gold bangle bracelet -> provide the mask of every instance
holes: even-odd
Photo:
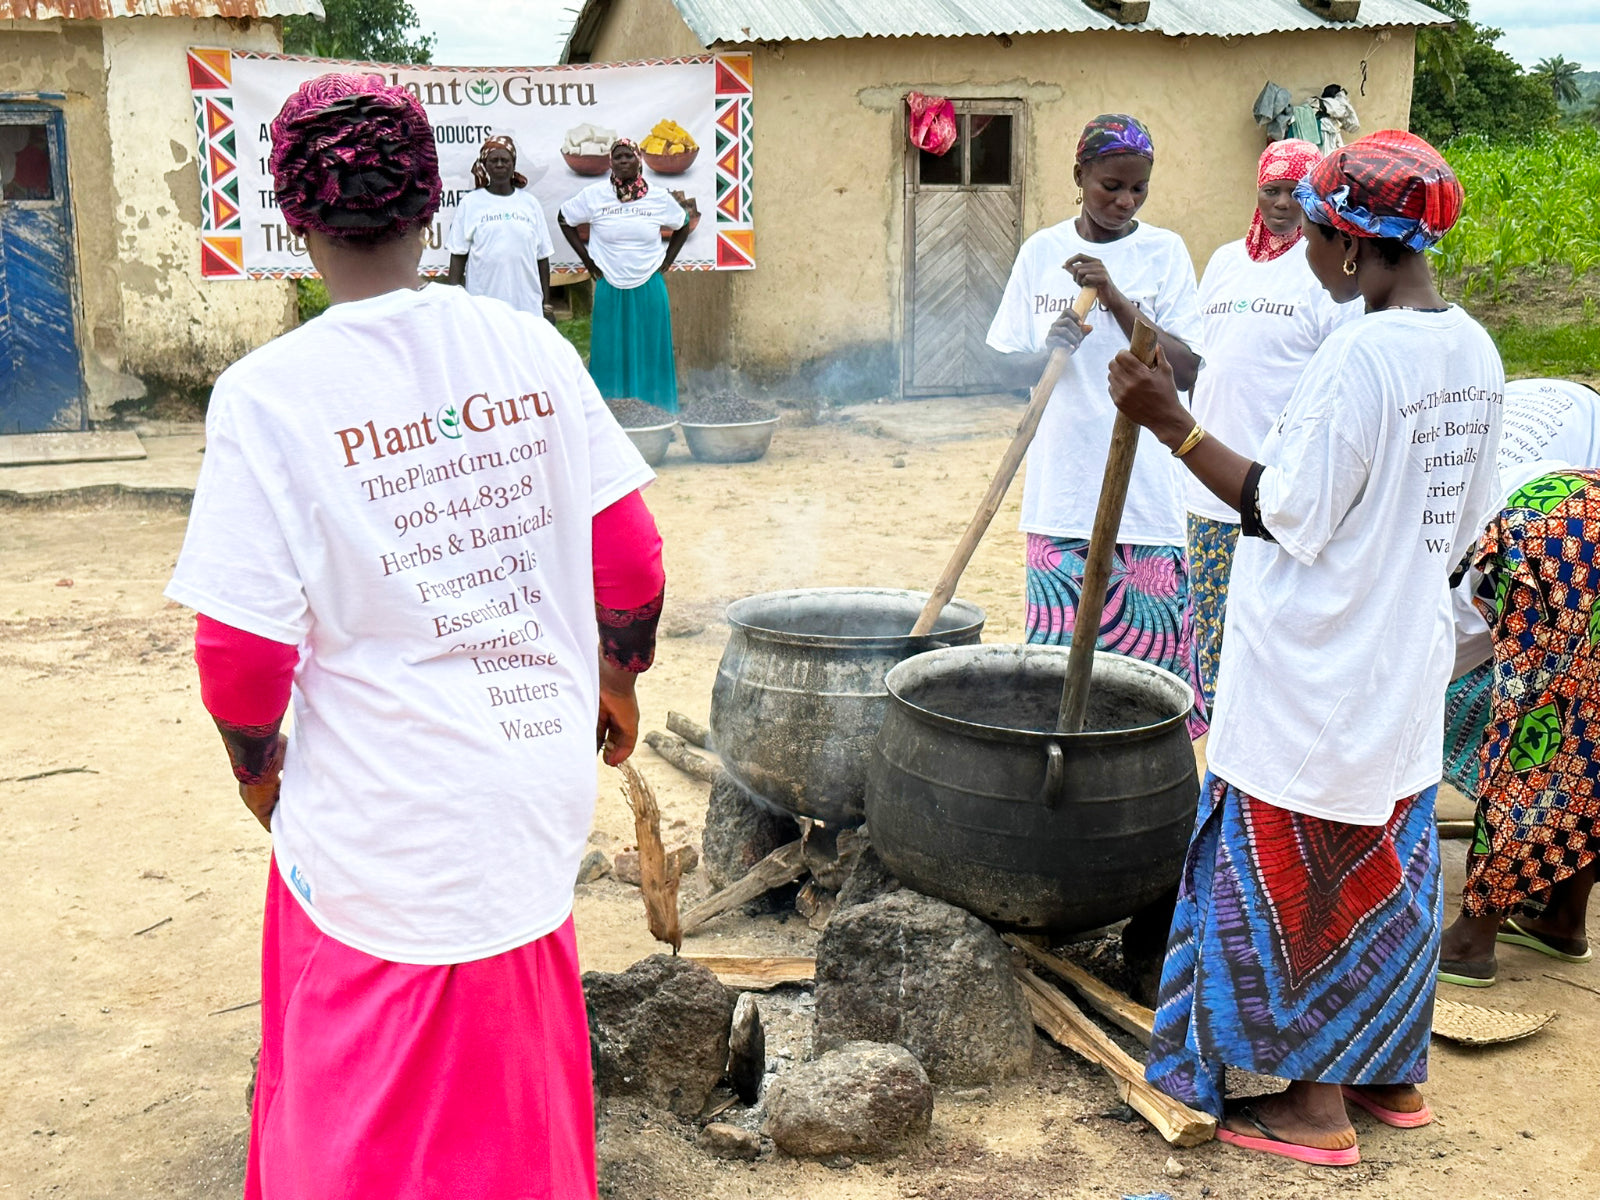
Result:
[[[1193,450],[1206,436],[1205,431],[1197,421],[1185,438],[1176,449],[1172,451],[1173,456],[1180,459]]]

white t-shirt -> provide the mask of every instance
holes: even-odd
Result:
[[[522,311],[542,315],[543,297],[538,262],[552,257],[553,245],[545,215],[538,201],[525,190],[514,190],[507,196],[496,195],[481,187],[464,196],[449,229],[446,248],[451,255],[467,255],[466,287],[469,293],[501,299]]]
[[[1049,328],[1076,298],[1079,288],[1061,264],[1079,253],[1101,259],[1115,285],[1162,329],[1200,352],[1200,320],[1193,266],[1182,239],[1173,232],[1141,222],[1132,233],[1110,243],[1090,243],[1079,237],[1073,219],[1034,233],[1023,243],[987,337],[988,345],[1001,352],[1034,353],[1044,351]],[[1115,319],[1098,303],[1085,322],[1094,328],[1071,357],[1045,411],[1028,456],[1020,529],[1060,538],[1088,538],[1092,529],[1116,412],[1108,391],[1108,363],[1130,343]],[[1183,546],[1186,538],[1179,463],[1153,435],[1143,430],[1117,540],[1124,544]]]
[[[1524,379],[1506,384],[1502,432],[1497,454],[1498,490],[1496,512],[1516,490],[1539,476],[1564,469],[1588,469],[1600,467],[1600,394],[1583,384],[1561,379]],[[1452,596],[1456,635],[1456,657],[1454,675],[1458,676],[1489,659],[1494,651],[1489,626],[1473,602],[1482,574],[1469,569]]]
[[[594,805],[598,642],[592,579],[591,517],[653,477],[600,398],[574,349],[546,322],[452,287],[436,285],[339,305],[233,364],[216,383],[207,419],[207,448],[182,553],[166,595],[221,622],[301,649],[292,701],[292,734],[272,834],[278,868],[314,923],[338,941],[392,962],[460,963],[502,953],[553,931],[566,919]]]
[[[1250,259],[1244,239],[1219,247],[1204,270],[1198,291],[1206,359],[1193,391],[1192,412],[1207,432],[1232,449],[1252,460],[1292,393],[1303,370],[1319,346],[1341,322],[1363,313],[1361,300],[1338,305],[1316,279],[1307,262],[1303,240],[1278,257],[1262,264]],[[1185,470],[1187,511],[1212,520],[1238,523],[1238,513]]]
[[[642,198],[624,203],[619,201],[609,178],[587,186],[561,206],[561,214],[569,225],[587,224],[591,227],[587,250],[609,284],[624,291],[642,285],[659,269],[665,258],[667,239],[662,238],[662,229],[682,229],[689,216],[665,188],[653,184]]]
[[[1260,510],[1276,542],[1242,537],[1234,561],[1207,756],[1211,770],[1243,792],[1279,807],[1349,824],[1381,825],[1397,800],[1436,784],[1442,775],[1443,704],[1453,658],[1448,577],[1499,501],[1492,462],[1500,431],[1504,376],[1490,337],[1461,308],[1439,312],[1389,311],[1366,314],[1341,325],[1316,352],[1280,419],[1261,448]]]

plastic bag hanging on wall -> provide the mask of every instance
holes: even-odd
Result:
[[[1269,81],[1264,86],[1253,105],[1253,113],[1256,123],[1264,128],[1269,141],[1283,140],[1288,134],[1288,128],[1294,117],[1294,108],[1291,94],[1286,88]]]
[[[954,107],[949,99],[913,92],[908,94],[907,101],[910,113],[909,136],[913,145],[932,154],[941,156],[948,152],[956,142],[958,135]]]

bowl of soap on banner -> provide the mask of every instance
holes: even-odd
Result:
[[[654,126],[649,134],[639,145],[647,168],[660,175],[679,175],[687,171],[698,157],[699,147],[687,130],[673,120],[663,119]]]
[[[582,124],[568,130],[561,147],[561,154],[569,169],[580,176],[595,177],[607,174],[610,169],[610,150],[617,137],[616,131],[589,124]]]

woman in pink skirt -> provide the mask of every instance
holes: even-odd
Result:
[[[572,887],[593,813],[595,739],[612,765],[629,756],[637,733],[636,674],[650,665],[664,585],[656,527],[638,492],[652,475],[608,412],[574,352],[545,321],[449,287],[418,287],[419,255],[442,192],[431,128],[416,100],[376,76],[328,75],[301,86],[272,124],[272,169],[279,206],[324,278],[333,304],[322,316],[240,360],[217,381],[208,415],[208,449],[170,596],[195,609],[202,698],[220,728],[245,803],[272,835],[262,959],[262,1046],[245,1196],[266,1199],[442,1198],[592,1200],[597,1181],[588,1036],[571,919]],[[292,742],[279,730],[292,706]]]

